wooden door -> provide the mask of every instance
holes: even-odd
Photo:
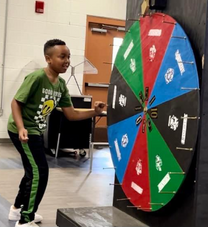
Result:
[[[93,99],[92,100],[92,104],[98,100],[103,101],[107,104],[108,85],[110,80],[112,65],[113,41],[115,37],[123,38],[125,34],[125,31],[121,31],[120,32],[121,28],[125,29],[125,21],[113,19],[90,16],[87,16],[86,37],[85,53],[85,57],[97,68],[99,74],[84,74],[83,81],[83,94],[92,95]],[[96,127],[106,127],[106,118],[102,118],[96,125]],[[101,29],[105,29],[106,32],[92,31],[93,28]],[[89,84],[94,86],[88,86]],[[102,84],[102,86],[99,85]]]

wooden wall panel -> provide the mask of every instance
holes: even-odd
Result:
[[[166,9],[163,12],[171,16],[182,26],[189,38],[196,58],[199,75],[201,86],[201,124],[199,134],[197,149],[192,165],[184,183],[179,192],[170,203],[158,212],[142,212],[135,209],[126,208],[131,205],[128,201],[118,202],[117,198],[126,198],[120,186],[115,186],[114,191],[114,198],[113,205],[150,226],[178,226],[182,227],[189,226],[207,226],[208,220],[208,211],[207,207],[208,201],[208,141],[207,139],[208,119],[208,56],[205,58],[205,68],[202,69],[201,59],[203,54],[208,55],[208,46],[207,9],[208,7],[207,0],[168,0],[168,4]],[[141,13],[141,4],[144,0],[127,0],[126,27],[128,30],[133,22],[127,19],[137,19],[139,14]],[[117,178],[114,182],[118,183]]]
[[[130,26],[131,26],[133,22],[128,19],[138,19],[139,15],[141,12],[141,5],[143,1],[144,0],[127,0],[127,5],[126,20],[126,30],[128,30]]]

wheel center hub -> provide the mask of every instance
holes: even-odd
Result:
[[[144,114],[147,114],[147,106],[145,106],[143,112],[144,110]]]

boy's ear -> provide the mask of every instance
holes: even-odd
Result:
[[[45,59],[48,64],[52,63],[51,62],[50,56],[49,55],[45,55]]]

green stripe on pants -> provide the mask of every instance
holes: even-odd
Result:
[[[39,173],[38,166],[37,166],[32,154],[32,153],[27,143],[22,143],[22,146],[25,152],[32,167],[33,176],[31,190],[29,202],[28,209],[27,211],[23,211],[23,213],[22,214],[25,220],[25,221],[29,222],[31,221],[28,215],[29,214],[33,211],[36,197],[39,183]]]

